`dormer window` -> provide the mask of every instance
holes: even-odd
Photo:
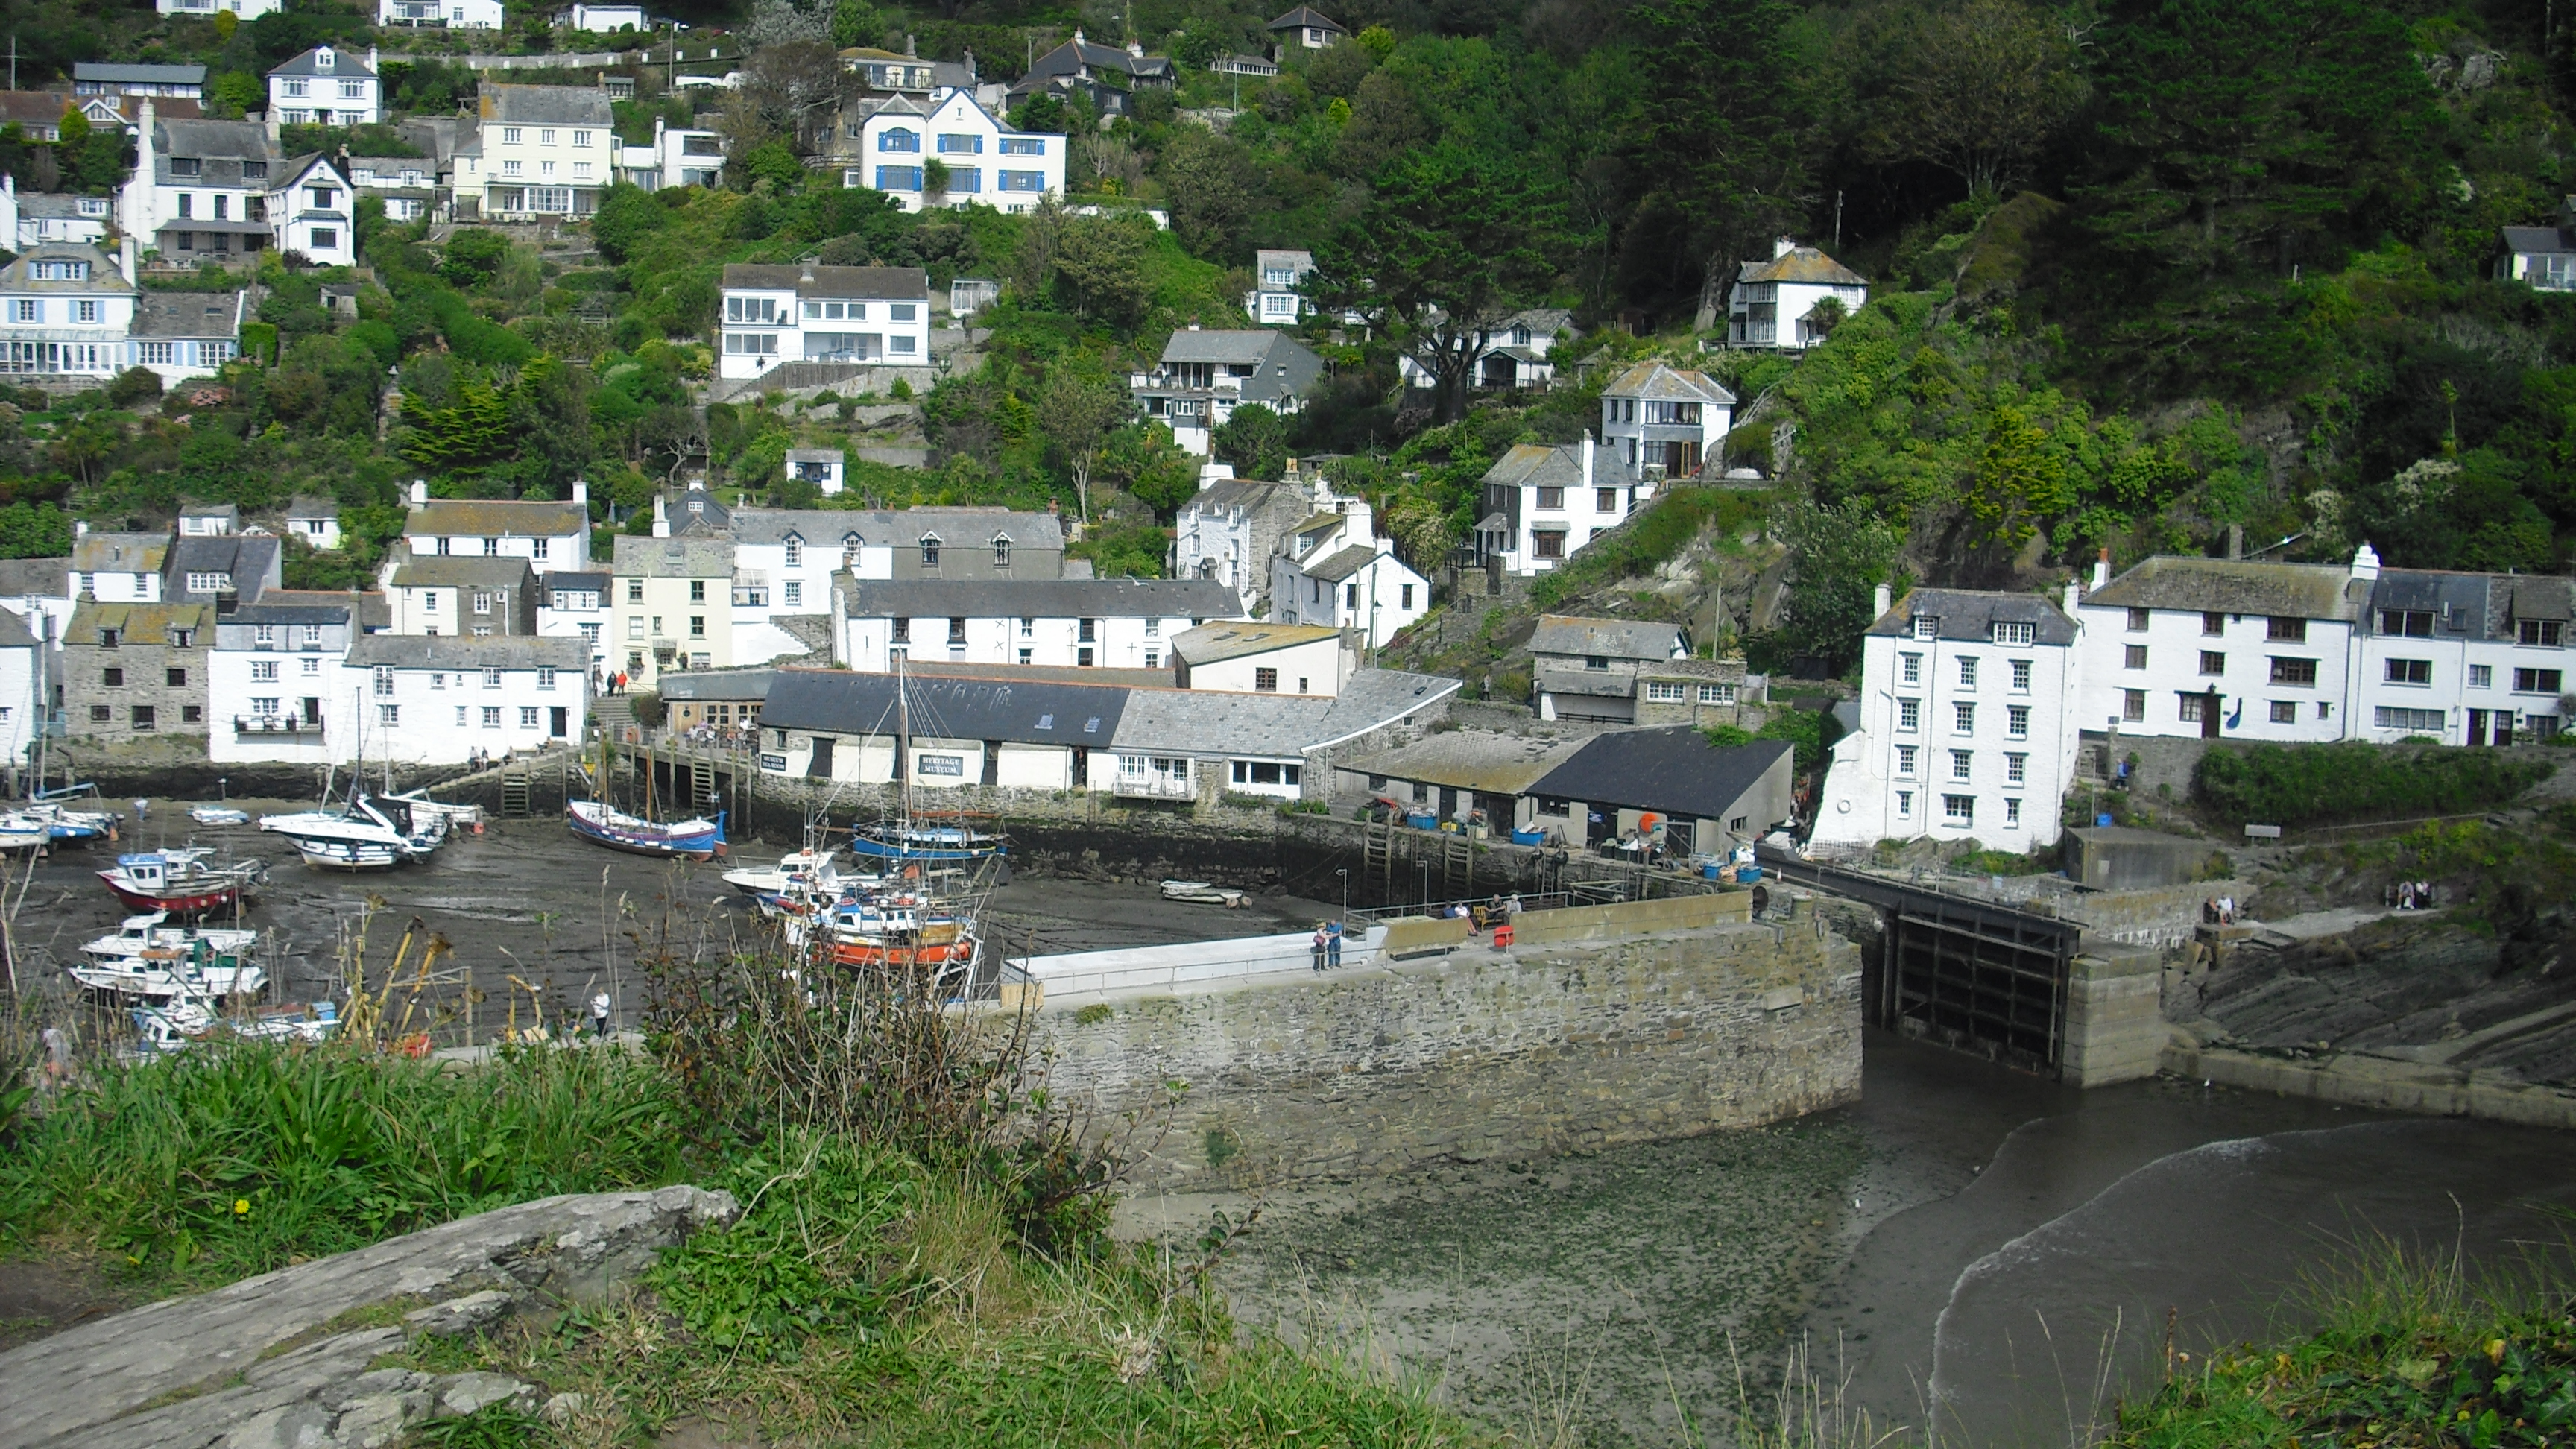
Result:
[[[1011,541],[1006,537],[997,537],[993,542],[994,566],[998,569],[1008,569],[1011,563]]]
[[[1912,618],[1912,637],[1918,640],[1933,640],[1939,638],[1939,622],[1936,616],[1917,615]]]
[[[169,163],[172,177],[195,178],[201,176],[203,164],[201,158],[187,157],[172,157]]]
[[[2034,627],[2031,623],[1998,621],[1993,624],[1991,638],[1995,644],[2009,646],[2026,646],[2032,643],[2034,638]]]
[[[935,536],[926,536],[920,541],[921,565],[924,569],[935,569],[939,567],[941,541]]]
[[[801,538],[791,535],[784,542],[784,562],[786,567],[793,568],[801,566],[802,551]]]

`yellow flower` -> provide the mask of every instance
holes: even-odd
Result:
[[[233,1209],[237,1216],[249,1214],[250,1209],[250,1202],[246,1199],[236,1199]]]

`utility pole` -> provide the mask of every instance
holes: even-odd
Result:
[[[10,42],[10,89],[13,93],[18,89],[17,80],[17,37],[13,32]]]

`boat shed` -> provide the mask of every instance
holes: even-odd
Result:
[[[1667,854],[1717,853],[1752,841],[1793,816],[1792,746],[1784,741],[1759,741],[1732,749],[1713,746],[1696,727],[1667,727],[1598,734],[1529,787],[1535,798],[1532,823],[1572,844],[1591,845],[1636,834],[1647,816],[1658,817]]]

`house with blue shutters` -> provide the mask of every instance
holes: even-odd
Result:
[[[1067,138],[1057,134],[1013,131],[1000,124],[967,90],[949,89],[925,101],[899,95],[888,100],[861,124],[861,158],[843,170],[844,187],[877,189],[894,197],[908,211],[982,203],[1006,212],[1031,211],[1043,197],[1063,195]]]

